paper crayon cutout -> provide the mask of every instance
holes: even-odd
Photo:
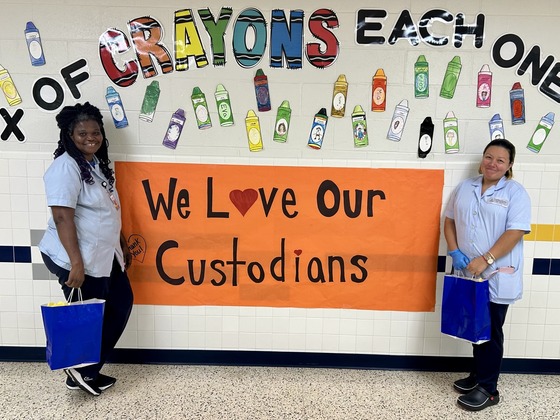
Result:
[[[43,50],[39,31],[31,20],[26,25],[25,31],[24,32],[26,40],[28,51],[32,66],[41,66],[46,63]]]
[[[223,84],[218,84],[216,88],[215,95],[216,104],[218,111],[220,126],[225,127],[234,125],[234,119],[232,110],[228,91],[225,88]]]
[[[448,64],[440,91],[440,96],[444,98],[451,99],[453,98],[459,77],[462,67],[461,60],[459,56],[455,56]]]
[[[414,68],[414,90],[415,98],[429,98],[429,65],[424,55],[420,55],[415,63]]]
[[[337,79],[334,86],[333,92],[333,96],[331,110],[331,116],[339,118],[344,117],[345,113],[346,101],[348,89],[348,84],[345,75],[341,74]]]
[[[354,147],[363,147],[369,145],[367,126],[366,113],[360,105],[356,105],[353,110],[352,115],[352,124],[354,143]]]
[[[4,67],[0,65],[0,87],[2,90],[7,101],[10,106],[15,106],[21,104],[22,100],[18,92],[8,71]]]
[[[192,92],[191,99],[197,124],[199,129],[206,129],[212,127],[212,124],[207,104],[205,95],[198,86],[194,87]]]
[[[497,113],[490,119],[489,124],[490,138],[491,140],[500,139],[505,139],[505,132],[504,128],[503,121],[499,113]]]
[[[120,96],[116,90],[112,86],[108,86],[106,92],[106,100],[109,107],[109,110],[113,119],[114,124],[116,128],[123,128],[128,126],[128,122],[122,102]]]
[[[488,64],[484,64],[478,74],[476,106],[480,108],[485,108],[490,107],[491,103],[492,79],[492,73],[489,68]]]
[[[184,110],[179,107],[172,115],[165,135],[162,144],[166,147],[172,149],[176,149],[177,145],[179,139],[186,120]]]
[[[459,140],[458,121],[453,112],[454,111],[449,111],[443,121],[444,135],[445,153],[450,154],[459,152]]]
[[[325,134],[328,120],[327,112],[325,108],[321,108],[317,114],[315,114],[310,133],[308,141],[308,146],[314,149],[321,149]]]
[[[533,134],[527,146],[529,150],[535,153],[539,153],[552,128],[554,124],[555,112],[550,112],[542,117]]]
[[[159,82],[156,79],[147,86],[143,100],[139,117],[141,120],[152,123],[160,94]]]
[[[382,67],[376,71],[376,72],[372,79],[372,95],[371,110],[377,112],[381,112],[385,111],[386,107],[387,82],[387,78]]]
[[[418,157],[424,159],[430,152],[432,147],[433,141],[434,125],[432,121],[431,117],[426,117],[422,123],[421,123],[419,136],[418,147]]]
[[[271,110],[271,104],[269,92],[268,80],[262,69],[258,69],[254,78],[255,93],[257,101],[258,111],[263,112]]]
[[[525,123],[525,106],[524,91],[521,86],[520,82],[515,82],[510,91],[510,106],[511,110],[512,124],[516,125]]]
[[[400,141],[402,136],[409,111],[408,102],[406,99],[403,99],[395,108],[389,129],[387,135],[387,139],[394,141]]]
[[[247,136],[249,145],[249,149],[251,152],[260,151],[263,149],[263,145],[260,124],[258,117],[253,110],[248,110],[245,121],[246,129]]]
[[[278,108],[276,118],[273,140],[277,142],[286,142],[288,134],[290,121],[291,117],[291,110],[290,105],[288,100],[284,100]]]

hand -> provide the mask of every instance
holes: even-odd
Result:
[[[72,266],[72,267],[69,273],[68,280],[64,283],[69,287],[76,288],[80,288],[82,285],[85,279],[85,275],[83,267],[78,264],[76,266]]]
[[[458,270],[462,270],[467,267],[470,261],[468,257],[458,249],[455,250],[448,253],[448,255],[452,257],[453,262],[452,263],[454,269]]]
[[[489,266],[485,259],[481,256],[480,256],[471,260],[467,266],[466,269],[475,277],[481,276],[482,274],[488,267]]]

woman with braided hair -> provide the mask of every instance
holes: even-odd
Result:
[[[57,148],[54,153],[54,160],[44,175],[47,203],[52,212],[45,234],[39,245],[45,265],[58,279],[67,300],[74,288],[80,288],[84,299],[96,298],[105,300],[100,363],[80,368],[65,369],[67,388],[72,389],[81,389],[95,396],[113,385],[117,379],[99,373],[110,351],[112,351],[125,328],[132,310],[133,296],[126,270],[131,263],[131,256],[121,230],[121,215],[119,199],[114,184],[115,180],[108,155],[108,141],[106,137],[101,113],[98,108],[87,102],[63,108],[56,118],[60,134]]]

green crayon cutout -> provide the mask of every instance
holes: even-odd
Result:
[[[354,142],[354,147],[363,147],[369,145],[367,129],[366,113],[360,105],[356,105],[353,110],[352,116],[352,123]]]
[[[222,84],[218,84],[216,88],[215,94],[216,104],[217,106],[220,125],[224,127],[234,125],[234,120],[228,91],[225,88]]]
[[[541,118],[541,119],[531,138],[527,148],[531,151],[535,153],[539,153],[554,124],[554,119],[555,115],[554,112],[550,112]]]
[[[197,123],[199,129],[206,129],[212,127],[212,125],[205,96],[199,87],[194,87],[192,92],[191,99]]]
[[[140,119],[147,122],[152,122],[153,120],[160,94],[159,82],[156,80],[150,83],[146,88],[144,97],[139,116]]]
[[[440,96],[444,98],[451,99],[453,98],[459,77],[462,68],[460,56],[455,56],[448,64],[440,92]]]
[[[273,140],[277,142],[285,143],[287,140],[290,121],[291,115],[291,110],[290,105],[288,100],[284,100],[278,108],[276,118]]]
[[[443,121],[444,135],[445,153],[451,154],[459,152],[459,142],[458,121],[453,112],[449,111]]]
[[[420,55],[417,60],[414,66],[414,90],[415,98],[429,98],[429,65],[424,55]]]

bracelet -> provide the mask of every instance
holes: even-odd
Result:
[[[491,253],[489,252],[488,252],[484,254],[483,253],[482,257],[486,262],[488,265],[492,265],[495,261],[495,259]]]

